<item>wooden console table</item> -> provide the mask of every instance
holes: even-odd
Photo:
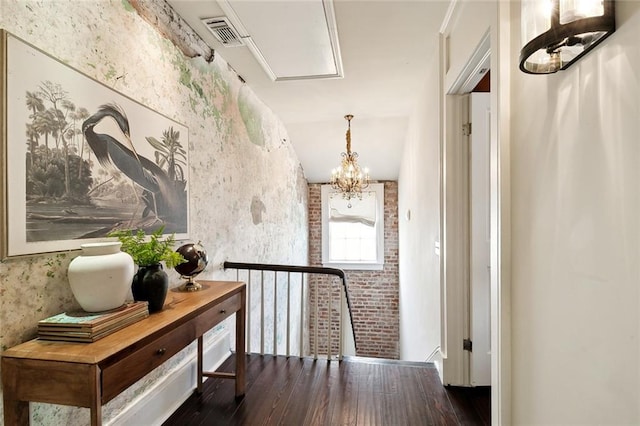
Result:
[[[1,365],[4,406],[4,425],[29,425],[29,401],[78,406],[91,408],[91,425],[102,425],[102,406],[195,340],[198,339],[197,392],[202,392],[202,376],[235,378],[236,397],[241,397],[245,391],[245,319],[246,285],[240,282],[200,281],[204,289],[196,292],[181,292],[170,290],[163,310],[93,343],[56,342],[36,339],[19,345],[4,352]],[[236,374],[202,372],[203,333],[236,312]]]

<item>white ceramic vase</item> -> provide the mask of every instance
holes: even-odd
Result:
[[[105,311],[117,308],[124,304],[131,286],[134,270],[134,263],[132,257],[128,254],[120,251],[121,242],[102,242],[81,245],[82,253],[71,261],[68,270],[68,278],[72,292],[82,309],[88,312],[94,312]]]

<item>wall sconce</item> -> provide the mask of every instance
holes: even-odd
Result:
[[[566,69],[611,34],[615,31],[614,0],[522,0],[521,7],[521,33],[524,46],[520,53],[520,71],[531,74],[547,74]]]

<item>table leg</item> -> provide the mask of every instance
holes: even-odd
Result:
[[[96,365],[92,365],[90,368],[90,385],[92,389],[91,404],[90,408],[91,416],[91,426],[102,426],[102,415],[101,392],[101,384],[100,379],[101,375],[100,368]]]
[[[11,389],[7,389],[5,388],[3,393],[4,395],[3,401],[4,407],[4,426],[25,425],[29,425],[30,421],[29,406],[29,401],[21,401],[9,398],[6,394],[11,394]]]
[[[10,361],[3,357],[1,361],[2,365],[2,379],[3,407],[4,426],[29,425],[30,421],[29,402],[15,398],[18,389],[18,384],[20,380],[19,373],[20,369],[13,360]]]
[[[241,294],[241,306],[236,315],[236,370],[235,387],[236,399],[245,395],[245,376],[246,366],[245,343],[246,302],[246,287],[243,287]]]
[[[197,342],[197,371],[197,387],[196,391],[198,395],[202,395],[203,381],[203,336],[199,336]]]

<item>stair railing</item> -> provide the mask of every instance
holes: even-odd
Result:
[[[325,356],[330,360],[335,356],[340,361],[347,350],[347,355],[355,355],[356,341],[353,326],[351,303],[345,273],[341,269],[321,267],[269,264],[231,262],[225,261],[223,265],[224,269],[236,269],[236,280],[245,282],[247,286],[246,348],[248,353],[254,353],[292,356],[296,352],[292,347],[292,340],[298,339],[298,356],[303,357],[313,355],[314,359]],[[321,337],[319,334],[319,318],[322,312],[327,323],[326,332],[326,354],[319,352]],[[334,314],[333,277],[340,278],[340,295],[338,314]],[[328,294],[320,295],[320,281],[316,276],[329,278]],[[256,316],[259,322],[259,337],[252,339]],[[272,332],[270,348],[266,346],[267,332]],[[265,283],[265,273],[272,273],[273,279]],[[252,346],[253,340],[259,340],[259,352]],[[271,299],[271,306],[267,306],[266,298]],[[267,331],[270,319],[272,329]],[[338,339],[337,345],[333,344],[334,338]],[[240,274],[240,270],[245,270],[246,274]],[[335,331],[337,318],[337,337]],[[310,274],[316,278],[311,279]],[[278,346],[286,348],[281,350]]]

